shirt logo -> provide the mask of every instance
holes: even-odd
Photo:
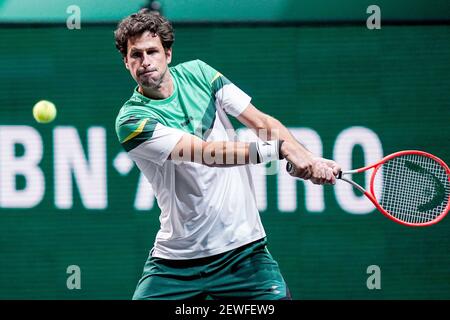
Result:
[[[186,120],[180,124],[182,127],[187,126],[193,119],[192,115],[191,117],[190,115],[187,119],[186,117]]]

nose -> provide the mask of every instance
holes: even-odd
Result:
[[[145,68],[151,65],[152,64],[151,61],[150,56],[146,53],[144,52],[143,54],[142,67]]]

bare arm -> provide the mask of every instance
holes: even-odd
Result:
[[[256,161],[255,155],[252,153],[251,143],[224,141],[216,141],[206,142],[193,135],[184,134],[171,153],[169,159],[174,160],[194,162],[213,167],[225,167],[249,164]]]
[[[296,170],[294,176],[305,179],[310,179],[314,184],[335,183],[335,177],[340,169],[338,165],[333,161],[321,158],[315,156],[294,138],[287,128],[276,119],[261,112],[250,104],[238,117],[241,122],[256,132],[259,137],[264,140],[284,141],[280,149],[276,148],[276,157],[278,158],[280,152],[282,158],[285,158],[293,164]],[[213,167],[226,167],[258,163],[261,161],[260,156],[260,152],[257,150],[255,141],[251,143],[224,141],[216,141],[206,142],[195,136],[185,133],[170,154],[169,159],[174,160],[194,162]]]
[[[282,156],[292,163],[296,169],[295,176],[304,179],[311,179],[312,182],[317,184],[330,183],[335,183],[335,175],[337,175],[340,168],[335,162],[315,156],[299,142],[294,137],[284,125],[277,119],[260,111],[250,103],[249,106],[236,118],[242,123],[253,130],[261,139],[266,140],[280,139],[284,141],[281,148],[281,152]]]
[[[298,145],[306,154],[313,155],[304,146],[300,144],[284,125],[278,120],[273,117],[262,112],[255,107],[251,103],[237,118],[240,122],[246,126],[254,131],[257,136],[264,140],[280,139],[290,143],[294,145]]]

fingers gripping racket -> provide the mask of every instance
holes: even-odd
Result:
[[[429,226],[442,220],[450,209],[450,170],[444,161],[433,155],[422,151],[410,150],[393,153],[371,165],[353,170],[339,172],[336,178],[349,183],[362,192],[375,206],[379,211],[392,220],[398,223],[409,226]],[[347,177],[353,174],[361,173],[373,169],[370,179],[370,191],[366,190],[361,186]],[[286,168],[289,173],[294,172],[294,167],[289,161]]]

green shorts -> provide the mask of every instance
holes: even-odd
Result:
[[[267,242],[264,238],[232,250],[209,257],[186,260],[170,260],[153,257],[150,255],[145,265],[142,277],[139,281],[132,300],[149,299],[177,300],[194,299],[245,299],[272,300],[291,299],[288,288],[280,272],[277,262],[273,259],[266,246]]]

